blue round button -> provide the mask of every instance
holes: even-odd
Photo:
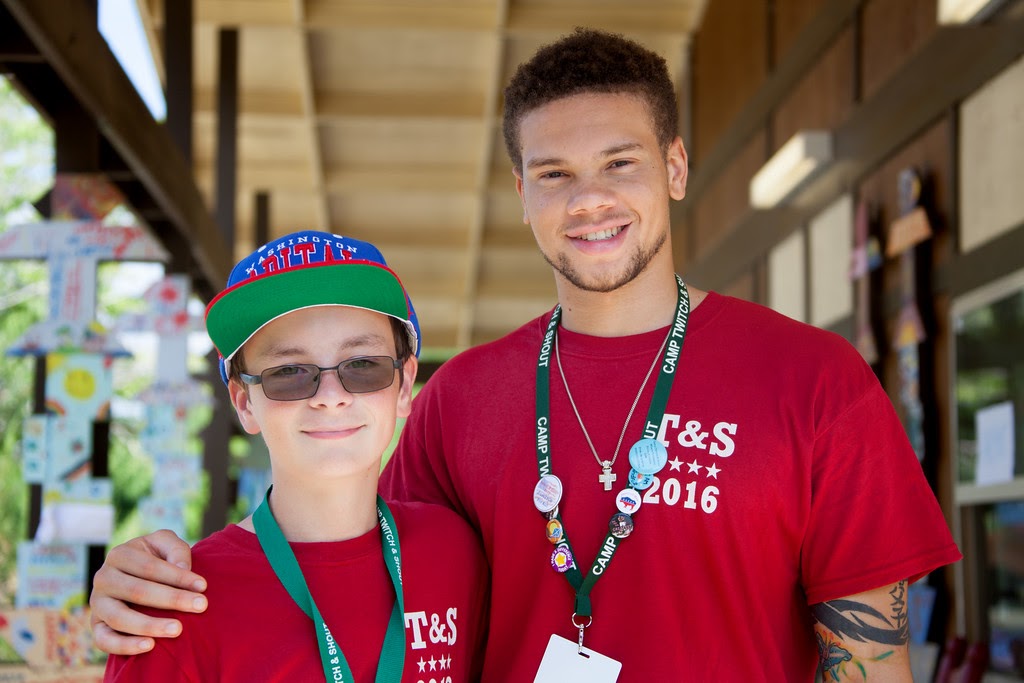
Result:
[[[667,450],[661,442],[655,439],[645,438],[638,441],[629,449],[629,460],[632,468],[643,474],[653,475],[662,470],[668,461]]]

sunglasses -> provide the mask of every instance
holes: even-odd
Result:
[[[367,393],[385,389],[394,383],[394,369],[402,370],[402,362],[388,356],[362,356],[347,359],[332,367],[320,367],[313,364],[292,364],[273,367],[264,370],[258,375],[239,373],[242,382],[249,385],[262,385],[263,391],[268,399],[280,401],[292,401],[310,398],[317,393],[323,372],[335,370],[345,390],[350,393]]]

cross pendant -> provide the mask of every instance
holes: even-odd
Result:
[[[617,475],[611,471],[610,465],[603,468],[603,472],[599,477],[599,482],[602,483],[605,491],[610,491],[612,488],[612,484],[617,480]]]

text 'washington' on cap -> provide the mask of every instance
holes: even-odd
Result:
[[[387,265],[382,253],[371,243],[320,231],[301,231],[272,240],[239,262],[231,271],[226,288],[211,301],[206,310],[206,324],[209,335],[222,359],[221,373],[226,382],[228,363],[241,346],[266,324],[292,311],[317,306],[342,305],[372,310],[395,318],[404,324],[416,356],[420,351],[420,329],[411,301],[399,278]]]

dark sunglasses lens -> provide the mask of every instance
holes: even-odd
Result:
[[[394,363],[392,357],[382,356],[364,357],[352,359],[341,364],[339,370],[343,384],[346,390],[352,393],[366,393],[380,390],[390,386],[394,380]]]
[[[319,369],[314,365],[287,365],[265,370],[261,375],[263,389],[266,396],[273,400],[298,400],[311,397],[315,394],[319,383]]]

